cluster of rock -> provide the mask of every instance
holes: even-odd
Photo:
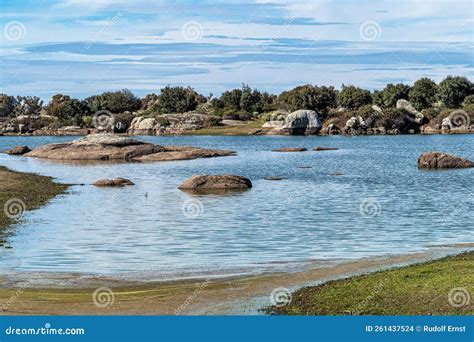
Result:
[[[235,155],[235,152],[224,150],[215,150],[186,146],[161,146],[111,134],[92,134],[70,142],[51,144],[39,147],[25,154],[30,157],[43,158],[57,160],[77,160],[100,161],[161,161],[182,160]]]
[[[221,118],[210,115],[195,113],[186,113],[182,114],[166,114],[155,117],[150,117],[138,116],[133,119],[127,131],[128,134],[133,135],[146,135],[179,134],[185,132],[193,131],[219,125],[221,121]]]

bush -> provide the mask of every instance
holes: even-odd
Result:
[[[279,97],[279,101],[283,108],[293,111],[301,109],[313,110],[326,115],[330,108],[334,108],[336,105],[336,90],[332,87],[328,87],[322,86],[320,87],[307,84],[307,85],[299,86],[289,91],[281,93]]]
[[[382,90],[381,94],[382,102],[381,106],[385,108],[396,108],[396,102],[400,99],[404,99],[408,100],[410,90],[410,86],[400,83],[395,85],[393,84],[389,84]]]
[[[26,115],[30,116],[31,115],[39,115],[43,105],[43,101],[39,97],[35,96],[16,96],[15,107],[13,113],[14,116]]]
[[[263,93],[244,84],[241,89],[234,89],[223,93],[219,99],[212,99],[212,105],[215,112],[221,115],[239,114],[248,117],[254,113],[260,113],[273,110],[275,106],[275,102],[276,96],[265,92]]]
[[[428,78],[421,78],[415,82],[413,87],[409,92],[408,98],[410,102],[416,109],[420,111],[424,109],[432,107],[436,100],[437,86],[435,82]]]
[[[87,98],[85,100],[89,107],[92,113],[102,110],[106,110],[112,113],[121,113],[127,111],[132,112],[138,110],[141,106],[141,101],[133,93],[126,89],[118,91],[112,92],[105,92],[99,95],[95,95]]]
[[[7,94],[0,94],[0,117],[8,117],[13,116],[14,110],[17,104],[15,97],[6,95]]]
[[[474,95],[468,95],[470,96],[466,96],[463,102],[463,106],[464,108],[474,105]]]
[[[199,102],[202,101],[202,95],[199,94],[190,87],[185,88],[177,86],[175,87],[166,86],[165,88],[161,89],[158,101],[158,106],[159,112],[164,113],[181,113],[190,111],[195,110]]]
[[[79,125],[83,124],[82,117],[91,113],[85,101],[81,101],[77,99],[73,99],[66,95],[58,94],[53,96],[51,101],[45,108],[47,114],[58,118],[60,122],[65,124],[72,125]]]
[[[360,88],[353,86],[343,86],[341,91],[337,95],[337,104],[345,108],[352,109],[357,109],[365,105],[372,103],[372,99],[370,91]]]
[[[447,107],[452,108],[459,108],[462,103],[467,96],[472,94],[474,90],[473,85],[466,77],[456,77],[448,76],[439,84],[437,96],[440,101]]]

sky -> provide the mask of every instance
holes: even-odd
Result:
[[[449,1],[427,0],[376,0],[358,1],[298,0],[182,1],[160,0],[151,1],[101,0],[0,0],[1,47],[0,92],[12,95],[36,95],[46,100],[58,92],[81,98],[108,90],[129,89],[139,96],[154,92],[167,85],[191,86],[201,93],[218,95],[226,90],[246,84],[264,91],[279,93],[301,84],[329,85],[339,88],[344,84],[352,84],[369,89],[381,89],[388,83],[412,83],[420,77],[429,77],[438,82],[448,75],[463,75],[473,79],[474,51],[474,3],[470,0]]]

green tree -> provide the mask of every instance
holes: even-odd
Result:
[[[424,77],[416,81],[413,86],[409,92],[409,101],[417,110],[421,110],[432,107],[432,106],[436,100],[437,86],[435,82],[428,78]]]
[[[113,92],[105,92],[99,95],[95,95],[85,99],[90,109],[94,113],[100,110],[107,110],[113,113],[121,113],[127,111],[135,111],[139,109],[141,105],[140,99],[135,96],[132,92],[126,89]]]
[[[14,116],[27,115],[39,115],[43,105],[43,101],[39,97],[35,96],[17,96],[15,105],[14,112],[13,111]]]
[[[449,108],[456,108],[460,107],[466,96],[467,96],[473,93],[473,84],[465,77],[456,76],[458,77],[448,76],[439,84],[438,89],[437,97],[443,104]]]
[[[370,91],[358,87],[352,86],[345,86],[343,85],[342,89],[337,95],[337,104],[342,107],[350,109],[357,109],[372,102],[372,98],[370,92]]]
[[[336,98],[337,94],[335,89],[332,87],[321,86],[321,87],[311,85],[307,85],[299,86],[289,91],[286,91],[280,94],[279,99],[280,102],[291,111],[302,109],[314,110],[326,114],[330,108],[334,108],[336,105]]]
[[[14,96],[9,96],[5,94],[0,94],[0,117],[8,117],[13,115],[14,114],[14,110],[17,104],[17,101]]]
[[[390,108],[396,107],[396,103],[399,99],[403,99],[408,100],[410,90],[410,86],[406,85],[402,83],[394,84],[396,85],[390,83],[386,85],[381,94],[383,103],[383,107]]]
[[[200,95],[190,87],[185,88],[178,86],[175,87],[167,86],[165,88],[161,89],[159,97],[159,108],[160,112],[165,113],[181,113],[189,111],[195,110],[200,100],[202,95]]]
[[[74,124],[78,125],[82,123],[82,117],[90,114],[90,110],[86,102],[74,99],[67,95],[57,94],[52,97],[52,99],[50,102],[45,108],[47,114],[58,118],[61,122],[70,124]]]

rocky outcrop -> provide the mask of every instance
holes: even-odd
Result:
[[[311,110],[300,110],[293,112],[286,117],[283,126],[279,128],[275,128],[276,131],[273,133],[278,133],[292,135],[310,135],[317,134],[320,130],[322,128],[322,124],[321,120],[316,112]]]
[[[418,125],[422,125],[425,121],[425,118],[423,114],[414,108],[414,106],[408,101],[404,99],[399,99],[396,104],[396,108],[404,109],[407,112],[413,115],[414,116],[414,120]]]
[[[166,161],[236,155],[234,151],[204,149],[193,147],[171,146],[161,146],[111,134],[95,134],[86,136],[77,140],[70,142],[45,145],[35,149],[25,155],[30,157],[43,158],[57,160],[78,160],[101,161]]]
[[[442,152],[427,152],[420,156],[418,160],[418,167],[425,169],[440,169],[463,168],[467,168],[474,167],[474,162],[467,160],[467,159]]]
[[[307,151],[307,149],[305,148],[278,148],[280,149],[275,149],[271,151],[273,152],[300,152]]]
[[[252,187],[252,183],[249,179],[242,176],[234,175],[198,175],[190,178],[177,188],[184,191],[198,192],[206,192],[236,190],[244,190],[248,189]]]
[[[149,118],[141,116],[138,116],[133,119],[127,132],[129,135],[155,135],[178,134],[185,132],[193,131],[218,125],[221,123],[221,118],[215,116],[190,112],[192,113],[174,114],[165,114]]]
[[[110,179],[103,179],[96,181],[93,185],[97,186],[98,187],[121,187],[125,186],[134,185],[135,184],[131,181],[127,179],[120,177],[116,177],[118,178]]]
[[[6,151],[5,152],[6,154],[13,155],[22,155],[31,151],[28,146],[17,146],[13,148]]]

